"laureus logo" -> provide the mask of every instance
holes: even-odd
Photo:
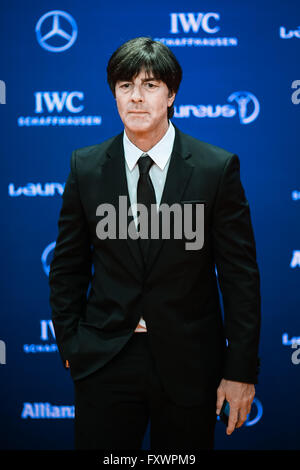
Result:
[[[227,99],[229,103],[221,104],[210,104],[188,105],[180,105],[174,107],[174,118],[187,118],[191,117],[202,118],[231,118],[238,116],[240,123],[244,125],[254,122],[257,118],[260,112],[260,104],[257,98],[253,93],[246,91],[239,91],[231,93]]]
[[[70,48],[76,40],[78,31],[77,25],[73,17],[69,13],[59,10],[53,10],[43,15],[38,21],[35,29],[37,40],[41,47],[51,52],[62,52]]]

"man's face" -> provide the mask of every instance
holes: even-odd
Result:
[[[167,129],[167,108],[172,105],[175,98],[175,94],[170,95],[167,85],[163,82],[147,74],[143,70],[129,81],[117,81],[115,88],[115,95],[119,114],[126,130],[134,134],[143,134],[153,132],[159,132]]]

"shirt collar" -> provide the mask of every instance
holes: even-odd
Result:
[[[147,153],[153,160],[158,167],[163,170],[172,152],[175,136],[175,131],[174,127],[169,120],[169,126],[167,131],[160,141],[156,145],[150,149]],[[140,157],[144,152],[133,144],[129,139],[124,128],[123,141],[124,151],[126,162],[130,171],[134,168],[137,162]]]

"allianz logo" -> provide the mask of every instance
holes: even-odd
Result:
[[[285,39],[289,39],[294,37],[300,39],[300,26],[298,26],[298,29],[294,30],[290,30],[287,32],[286,28],[283,26],[282,25],[279,29],[279,32],[280,38]]]
[[[32,418],[30,419],[71,419],[75,417],[75,413],[74,406],[64,405],[61,406],[53,405],[47,402],[45,403],[30,403],[26,402],[23,405],[21,416],[22,419]]]
[[[227,118],[231,118],[238,115],[241,124],[248,124],[257,119],[260,111],[260,104],[255,95],[247,91],[238,91],[232,93],[227,99],[228,102],[233,104],[223,104],[225,105],[218,104],[214,105],[210,104],[204,105],[205,104],[193,105],[180,105],[174,107],[174,118],[188,118],[192,116],[199,118],[216,118],[220,117]]]
[[[8,186],[8,193],[10,197],[26,196],[31,197],[41,196],[43,197],[59,195],[62,195],[64,191],[65,183],[50,182],[48,183],[28,183],[24,186],[16,187],[14,183],[10,183]]]

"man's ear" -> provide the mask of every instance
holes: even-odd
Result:
[[[168,107],[171,107],[175,99],[176,95],[176,93],[170,90],[169,89],[168,100]]]

